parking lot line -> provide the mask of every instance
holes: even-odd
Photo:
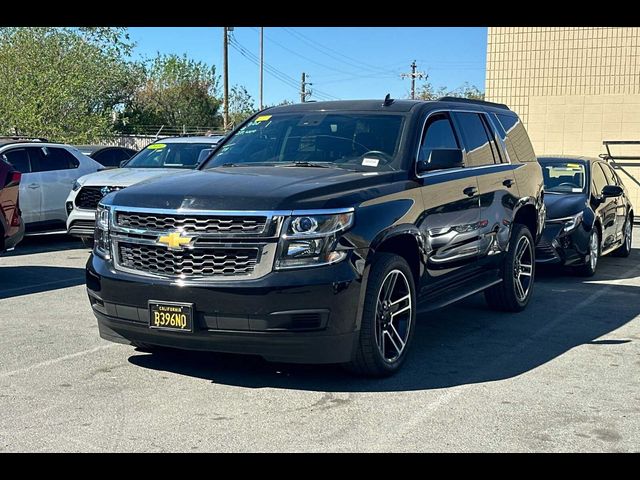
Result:
[[[74,353],[37,363],[29,366],[0,374],[0,378],[6,378],[24,373],[26,373],[36,369],[52,365],[71,359],[85,355],[90,354],[117,346],[116,344],[109,344]]]

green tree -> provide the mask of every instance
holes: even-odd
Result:
[[[436,100],[441,97],[448,96],[480,100],[484,100],[484,92],[480,91],[476,86],[466,82],[461,86],[452,90],[443,86],[436,88],[429,82],[425,82],[418,90],[416,94],[416,99],[427,100]]]
[[[238,125],[247,118],[252,115],[257,111],[253,98],[248,92],[244,86],[238,85],[234,85],[231,89],[229,96],[229,123],[234,127]]]
[[[156,58],[142,62],[141,82],[122,116],[121,129],[134,132],[148,130],[150,126],[180,127],[184,125],[189,126],[218,127],[222,123],[218,113],[221,103],[218,97],[218,79],[214,66],[210,66],[183,56],[158,54]]]
[[[87,142],[112,131],[112,115],[115,109],[121,108],[135,88],[135,71],[123,57],[131,52],[132,46],[124,28],[0,27],[0,134],[17,133],[26,135],[41,136],[72,143]]]

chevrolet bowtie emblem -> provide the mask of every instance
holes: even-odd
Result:
[[[183,237],[180,232],[173,232],[169,234],[158,238],[158,243],[166,245],[169,249],[176,250],[180,250],[184,246],[190,244],[194,237]]]

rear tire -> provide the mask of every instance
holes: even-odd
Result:
[[[601,251],[600,244],[600,237],[597,228],[593,227],[589,239],[589,254],[587,259],[585,256],[585,264],[581,266],[577,267],[577,272],[580,276],[589,277],[593,276],[596,272],[597,266]]]
[[[528,228],[521,224],[514,224],[508,250],[505,256],[501,272],[502,282],[485,290],[485,298],[487,303],[492,309],[509,312],[518,312],[525,309],[532,295],[535,275],[535,252],[533,238]]]
[[[632,241],[633,229],[633,218],[630,214],[625,222],[624,231],[624,236],[623,245],[613,252],[612,255],[619,257],[628,257],[631,252]]]
[[[373,260],[366,288],[359,340],[351,361],[344,365],[346,369],[359,375],[374,377],[390,376],[398,371],[405,360],[415,329],[416,307],[416,298],[413,274],[406,260],[398,255],[387,253],[379,253]]]

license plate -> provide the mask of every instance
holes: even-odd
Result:
[[[193,332],[193,305],[184,303],[149,301],[149,328],[174,331]]]

